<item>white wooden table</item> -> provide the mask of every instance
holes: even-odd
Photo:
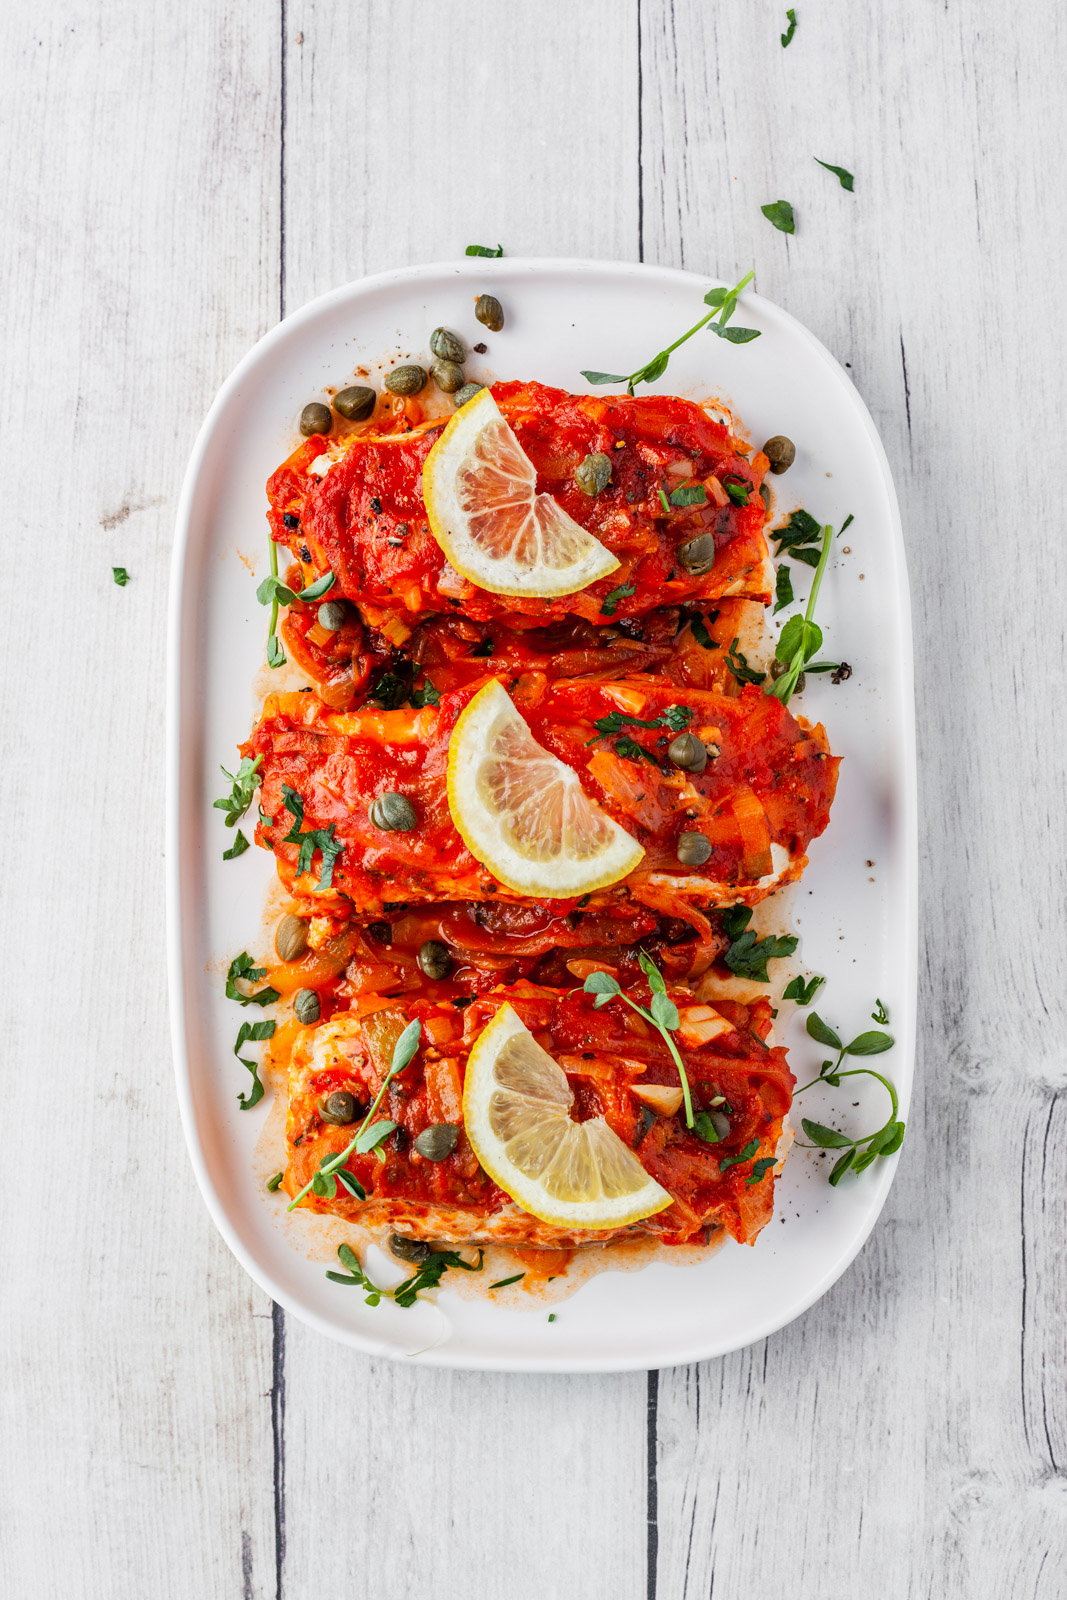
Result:
[[[745,1600],[751,1596],[1061,1600],[1067,1590],[1067,1093],[1064,820],[1067,810],[1063,518],[1064,9],[1052,0],[911,0],[872,10],[841,0],[800,0],[796,39],[783,51],[778,0],[199,0],[75,0],[35,7],[5,8],[3,426],[7,612],[4,713],[4,1014],[2,1596],[90,1600],[440,1596],[442,1600]],[[194,1189],[172,1091],[164,974],[162,866],[164,613],[173,512],[186,455],[214,390],[245,349],[287,310],[359,274],[501,241],[508,253],[637,258],[738,277],[754,264],[760,289],[803,319],[850,366],[884,436],[901,494],[915,598],[924,827],[920,1087],[896,1187],[874,1237],[844,1280],[797,1324],[736,1357],[660,1374],[566,1379],[449,1374],[359,1360],[274,1309],[229,1256]],[[780,197],[796,206],[796,237],[774,232],[758,207]],[[854,196],[812,162],[816,154],[857,174]]]

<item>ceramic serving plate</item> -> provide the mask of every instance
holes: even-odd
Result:
[[[500,1304],[441,1287],[434,1304],[366,1306],[360,1293],[326,1280],[341,1224],[285,1212],[282,1195],[266,1193],[262,1175],[280,1165],[280,1110],[270,1096],[246,1113],[236,1103],[249,1078],[232,1051],[243,1012],[223,996],[225,965],[240,949],[266,954],[263,912],[274,874],[271,855],[255,848],[227,863],[221,853],[233,839],[211,802],[228,787],[218,771],[250,729],[264,683],[265,616],[254,591],[267,566],[264,480],[295,445],[300,408],[365,367],[426,351],[430,330],[443,323],[490,350],[468,361],[468,377],[530,378],[584,392],[580,369],[633,371],[699,319],[711,278],[631,264],[580,261],[467,259],[379,275],[336,290],[293,314],[261,340],[224,384],[203,425],[187,471],[177,522],[170,617],[168,873],[172,1023],[178,1094],[191,1159],[209,1211],[240,1263],[276,1301],[323,1333],[366,1352],[444,1366],[512,1370],[596,1371],[659,1367],[719,1355],[763,1338],[799,1315],[833,1285],[863,1245],[884,1203],[899,1157],[883,1160],[831,1190],[826,1157],[795,1147],[778,1187],[775,1217],[752,1248],[730,1243],[695,1264],[596,1274],[559,1305],[518,1294]],[[855,519],[836,546],[818,605],[826,655],[853,665],[849,682],[812,678],[796,709],[826,724],[834,750],[844,758],[830,828],[811,848],[809,871],[780,915],[801,936],[798,967],[827,977],[815,1006],[848,1038],[868,1027],[876,995],[888,1006],[896,1048],[876,1062],[897,1084],[906,1116],[913,1066],[916,951],[916,815],[909,593],[899,517],[886,457],[867,411],[845,372],[812,335],[779,307],[748,292],[735,319],[763,336],[738,347],[703,332],[678,349],[655,389],[728,404],[752,443],[783,433],[797,442],[797,463],[773,484],[779,514],[801,504],[823,523]],[[883,1093],[873,1085],[845,1096],[819,1087],[803,1098],[804,1114],[870,1132],[887,1116]],[[806,1036],[799,1010],[784,1028],[800,1082],[816,1073],[824,1051]],[[504,332],[487,335],[473,319],[473,299],[483,290],[497,294],[508,314]],[[806,596],[809,569],[793,564],[794,587]]]

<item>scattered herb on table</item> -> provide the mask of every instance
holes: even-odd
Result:
[[[719,614],[717,610],[707,614],[706,618],[699,615],[693,615],[688,619],[691,631],[698,644],[708,650],[716,650],[720,648],[719,643],[711,637],[707,627],[707,622],[714,623],[718,618]]]
[[[264,1086],[259,1076],[259,1064],[241,1055],[241,1051],[247,1043],[265,1041],[273,1037],[277,1024],[272,1020],[266,1019],[253,1023],[245,1022],[241,1024],[233,1052],[250,1073],[252,1077],[252,1087],[247,1096],[243,1094],[238,1094],[238,1102],[241,1109],[252,1109],[264,1095]]]
[[[249,841],[240,829],[238,829],[232,846],[223,853],[222,860],[228,860],[236,859],[249,849]]]
[[[501,244],[494,248],[482,245],[475,244],[466,246],[465,253],[467,257],[500,258],[504,253]]]
[[[129,580],[129,575],[126,569],[120,566],[112,566],[113,582],[118,586],[125,587]]]
[[[849,192],[853,192],[854,176],[844,168],[823,161],[819,158],[813,158],[822,167],[837,176],[842,187]]]
[[[628,375],[623,375],[585,370],[581,374],[593,386],[626,382],[629,394],[633,394],[637,383],[651,384],[656,381],[666,369],[672,353],[701,329],[707,327],[719,337],[738,344],[746,343],[760,336],[759,330],[729,325],[736,308],[739,295],[755,276],[751,270],[732,290],[718,287],[708,290],[703,302],[711,308],[708,314],[645,365]]]
[[[365,1274],[355,1253],[348,1244],[342,1243],[337,1252],[340,1262],[348,1270],[344,1274],[331,1271],[326,1272],[327,1279],[340,1284],[359,1287],[365,1291],[365,1303],[376,1307],[383,1298],[392,1299],[399,1307],[408,1308],[414,1305],[421,1291],[438,1287],[446,1270],[455,1269],[470,1272],[482,1271],[483,1251],[479,1248],[477,1262],[468,1263],[456,1251],[432,1251],[419,1266],[416,1272],[394,1290],[378,1288]]]
[[[374,1123],[373,1119],[389,1085],[396,1076],[406,1068],[417,1052],[421,1035],[421,1022],[413,1019],[402,1032],[395,1045],[389,1068],[365,1116],[345,1149],[322,1159],[316,1172],[293,1199],[287,1209],[293,1210],[310,1190],[322,1198],[334,1199],[336,1195],[337,1175],[353,1153],[366,1153],[377,1146],[396,1126],[391,1120]],[[360,1200],[367,1196],[358,1181],[347,1173],[343,1185]]]
[[[826,981],[824,977],[814,974],[807,982],[799,975],[792,979],[783,992],[783,999],[796,1001],[798,1005],[805,1006],[810,1004],[818,988]]]
[[[253,985],[266,976],[267,968],[256,966],[252,957],[246,952],[242,952],[231,961],[227,973],[225,987],[226,997],[245,1007],[252,1005],[263,1007],[274,1003],[279,997],[279,992],[268,986],[254,993],[245,993],[236,986],[241,982]]]
[[[795,233],[795,220],[792,206],[789,201],[780,200],[764,205],[760,208],[762,213],[772,224],[778,230],[791,235]]]
[[[747,480],[723,478],[722,485],[728,497],[735,506],[743,508],[748,506],[752,486]]]
[[[691,485],[682,485],[672,491],[669,498],[672,506],[677,507],[686,507],[694,505],[705,505],[707,501],[707,491],[703,483]]]
[[[789,8],[786,12],[788,26],[786,32],[780,35],[781,47],[786,48],[790,44],[796,31],[797,22],[795,9]]]
[[[594,996],[594,1007],[598,1010],[615,998],[620,999],[645,1020],[651,1023],[661,1034],[676,1065],[683,1093],[686,1125],[692,1130],[695,1123],[689,1083],[684,1064],[671,1034],[680,1026],[677,1008],[666,992],[666,985],[662,975],[646,952],[642,948],[639,952],[639,963],[648,981],[651,992],[650,1006],[646,1008],[639,1005],[622,992],[620,985],[614,977],[602,971],[590,973],[584,983],[584,991]]]
[[[726,654],[726,662],[728,670],[739,684],[762,684],[766,677],[766,673],[758,671],[749,665],[746,655],[738,650],[738,637],[735,636]]]
[[[794,954],[799,941],[795,936],[788,935],[782,936],[768,935],[759,941],[749,927],[753,912],[749,907],[737,906],[726,911],[720,916],[723,930],[731,942],[722,959],[727,967],[738,976],[760,983],[769,983],[768,962]]]
[[[829,1174],[829,1183],[835,1187],[847,1171],[862,1172],[880,1156],[887,1156],[899,1150],[905,1134],[905,1123],[898,1118],[898,1097],[894,1086],[887,1078],[873,1069],[865,1067],[841,1070],[845,1057],[867,1057],[883,1053],[893,1047],[895,1040],[886,1033],[870,1030],[861,1034],[845,1045],[836,1032],[815,1012],[807,1020],[807,1032],[812,1038],[838,1052],[837,1061],[823,1061],[819,1075],[794,1093],[794,1099],[819,1082],[838,1087],[842,1079],[860,1075],[873,1077],[884,1086],[890,1098],[890,1114],[883,1126],[871,1134],[854,1138],[807,1118],[802,1118],[802,1127],[813,1148],[839,1149],[844,1152],[835,1163]]]

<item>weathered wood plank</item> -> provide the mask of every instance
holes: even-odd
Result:
[[[733,1594],[782,1585],[802,1600],[857,1572],[886,1596],[1053,1596],[1061,1591],[1067,1551],[1062,1330],[1067,1313],[1063,1250],[1064,987],[1061,712],[1062,618],[1067,591],[1062,565],[1047,560],[1048,527],[1058,526],[1058,481],[1020,469],[1067,397],[1053,281],[1031,265],[1063,254],[1065,223],[1039,203],[1036,152],[1063,141],[1056,64],[1065,46],[1063,17],[1048,4],[1030,9],[1026,25],[991,5],[897,8],[891,29],[862,26],[843,1],[799,13],[796,38],[783,52],[776,18],[677,0],[643,12],[645,106],[680,106],[679,114],[643,118],[646,257],[739,274],[755,264],[760,287],[803,318],[851,368],[885,438],[900,491],[913,580],[924,813],[921,1086],[899,1179],[874,1238],[844,1281],[800,1322],[751,1352],[659,1380],[659,1594]],[[773,232],[758,207],[784,197],[796,207],[796,237]],[[844,192],[813,155],[855,172],[855,194]]]
[[[218,382],[277,313],[278,34],[253,2],[182,11],[88,2],[47,9],[7,8],[2,250],[8,381],[0,392],[0,429],[8,552],[22,595],[7,616],[4,814],[8,836],[2,1006],[4,1101],[20,1118],[5,1151],[2,1593],[81,1596],[275,1595],[270,1306],[228,1255],[197,1195],[176,1115],[167,1027],[161,858],[165,605],[174,503],[194,433]],[[129,568],[127,588],[113,585],[112,564]]]

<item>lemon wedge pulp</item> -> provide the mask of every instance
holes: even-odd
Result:
[[[616,570],[620,562],[595,538],[581,527],[550,495],[536,492],[536,470],[486,387],[455,413],[429,453],[423,468],[422,487],[430,528],[453,568],[471,582],[493,593],[525,597],[551,597],[572,594]]]
[[[555,1226],[572,1229],[613,1229],[631,1224],[666,1208],[672,1199],[601,1116],[580,1123],[572,1120],[573,1094],[564,1071],[536,1041],[511,1006],[505,1003],[476,1040],[467,1062],[463,1099],[464,1128],[481,1165],[522,1209]]]
[[[577,772],[539,745],[500,682],[492,679],[473,697],[456,722],[449,745],[447,795],[452,818],[470,852],[504,885],[519,894],[562,899],[577,897],[619,881],[635,869],[645,854],[641,846],[585,793]]]

